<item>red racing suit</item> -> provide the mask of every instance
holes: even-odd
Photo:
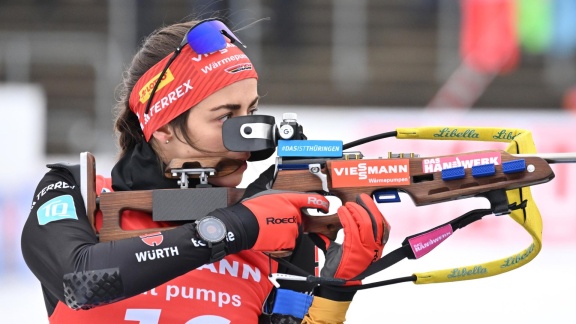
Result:
[[[266,277],[269,270],[268,259],[263,253],[247,250],[226,257],[220,261],[199,267],[146,292],[118,302],[94,308],[88,311],[75,311],[60,301],[50,319],[50,323],[121,323],[125,321],[133,321],[152,324],[170,323],[174,324],[227,323],[256,323],[261,312],[262,306],[273,286]],[[142,251],[134,255],[140,264],[158,259],[164,259],[167,263],[171,257],[177,253],[174,246],[165,246],[161,232],[153,240],[142,238]],[[149,216],[133,211],[125,211],[122,217],[122,228],[127,230],[162,227],[167,225],[153,222]],[[111,189],[110,179],[97,177],[97,192],[101,192],[102,188]],[[100,229],[102,216],[99,211],[96,217],[97,230]]]
[[[195,229],[192,223],[182,225],[160,232],[156,235],[137,237],[108,242],[100,242],[87,217],[81,193],[74,177],[66,168],[51,165],[51,169],[40,182],[35,193],[30,214],[22,234],[22,252],[27,265],[41,283],[50,323],[139,323],[144,324],[257,323],[264,303],[273,287],[267,278],[269,271],[276,271],[278,266],[262,253],[248,250],[229,255],[214,264],[206,264],[211,252],[205,247],[195,246],[193,236]],[[175,225],[154,222],[149,215],[133,211],[124,211],[121,227],[128,229],[156,228]],[[110,180],[99,176],[97,180],[98,192],[111,189]],[[96,229],[101,227],[101,214],[96,216]]]

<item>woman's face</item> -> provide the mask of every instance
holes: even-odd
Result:
[[[239,160],[243,162],[242,166],[232,174],[221,177],[209,177],[208,181],[214,185],[225,187],[235,187],[241,182],[243,174],[247,167],[246,161],[250,156],[250,152],[230,152],[223,146],[222,127],[225,120],[232,117],[253,114],[258,108],[257,79],[244,79],[219,90],[203,100],[190,110],[187,125],[188,131],[194,147],[185,142],[184,137],[180,135],[176,137],[173,130],[168,145],[160,141],[159,146],[165,163],[169,163],[172,159],[179,158],[211,157],[216,156]]]

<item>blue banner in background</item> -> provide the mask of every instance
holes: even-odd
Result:
[[[551,4],[553,5],[552,34],[551,46],[550,50],[553,55],[560,57],[568,57],[574,54],[576,50],[576,0],[556,0]]]

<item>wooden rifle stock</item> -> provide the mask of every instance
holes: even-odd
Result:
[[[408,185],[378,185],[358,187],[332,187],[332,170],[334,162],[339,160],[327,160],[321,171],[326,175],[329,194],[337,196],[342,202],[355,201],[358,194],[365,193],[370,195],[377,191],[384,189],[394,189],[407,193],[412,199],[416,206],[421,206],[470,197],[474,197],[491,191],[501,189],[508,190],[548,182],[554,178],[554,174],[548,163],[542,158],[535,156],[523,156],[526,168],[523,172],[505,173],[500,166],[496,166],[494,175],[480,177],[474,177],[467,171],[463,178],[452,180],[443,180],[441,171],[431,172],[424,172],[423,164],[425,159],[431,159],[435,157],[415,158],[408,158],[410,181]],[[152,213],[154,204],[153,197],[154,189],[144,191],[135,191],[104,193],[100,195],[98,207],[94,201],[89,202],[88,215],[93,220],[97,207],[102,211],[103,223],[100,233],[100,241],[108,241],[141,235],[170,228],[159,228],[131,231],[123,230],[120,226],[120,218],[123,210],[135,210]],[[324,192],[322,180],[308,170],[279,170],[272,189],[308,192]],[[304,215],[303,220],[303,228],[306,233],[321,233],[333,239],[342,227],[337,215],[321,216],[312,216]],[[228,206],[238,202],[244,191],[243,189],[227,188]],[[520,159],[504,151],[497,151],[501,155],[501,163]],[[452,157],[473,154],[494,153],[495,151],[481,151],[477,152],[448,155],[442,157]],[[206,190],[201,188],[193,189],[158,189],[161,190]],[[371,161],[368,159],[362,159],[358,161]]]
[[[108,193],[101,194],[99,201],[100,209],[102,213],[103,221],[99,234],[99,239],[103,242],[137,236],[153,232],[169,229],[169,227],[138,230],[125,230],[121,228],[120,223],[121,214],[125,210],[135,210],[152,214],[153,206],[153,190],[143,190],[141,191],[132,191]],[[328,216],[305,216],[303,220],[303,226],[305,231],[325,234],[327,237],[335,238],[338,230],[342,228],[337,215],[330,215]],[[232,205],[241,199],[244,189],[227,188],[229,200],[228,205]],[[203,190],[200,188],[196,189],[172,189],[175,190]]]

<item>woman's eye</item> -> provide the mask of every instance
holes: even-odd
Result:
[[[230,118],[232,118],[235,114],[231,112],[218,118],[218,121],[223,123],[224,122]],[[249,110],[248,109],[247,115],[255,115],[258,110],[259,109],[255,107]]]
[[[219,118],[220,123],[221,122],[224,122],[231,117],[232,114],[229,114],[225,115]]]

